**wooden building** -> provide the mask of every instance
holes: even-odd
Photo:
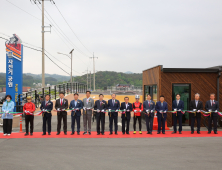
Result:
[[[189,104],[191,100],[193,100],[196,93],[200,93],[200,100],[203,101],[204,107],[207,100],[209,100],[210,93],[214,93],[216,96],[215,100],[219,101],[220,107],[220,112],[222,109],[222,78],[221,74],[222,70],[222,66],[213,67],[209,68],[165,68],[161,65],[154,67],[143,71],[143,102],[146,98],[147,94],[151,94],[154,101],[159,101],[159,95],[165,95],[165,100],[168,104],[168,109],[172,111],[172,101],[175,100],[175,94],[179,93],[181,94],[181,98],[184,102],[185,110],[189,110]],[[189,113],[185,113],[183,117],[183,125],[190,125],[190,118]],[[167,113],[167,124],[170,128],[173,124],[172,117],[172,113]],[[204,116],[202,116],[201,125],[203,127]]]

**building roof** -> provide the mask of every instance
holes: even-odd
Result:
[[[160,66],[161,67],[161,71],[164,72],[190,72],[188,73],[192,72],[196,73],[200,72],[213,73],[222,72],[222,66],[217,66],[206,68],[163,68],[163,65],[160,65],[153,67],[143,71],[143,72]]]

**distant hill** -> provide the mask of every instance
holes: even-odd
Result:
[[[107,71],[98,71],[100,72],[96,72],[95,77],[96,85],[96,89],[104,89],[104,87],[110,86],[114,86],[118,84],[130,84],[136,86],[142,86],[142,73],[136,73],[128,74],[119,72]],[[86,83],[87,76],[86,74],[82,76],[79,76],[75,77],[75,81],[81,82],[82,83]],[[92,88],[93,90],[93,73],[91,76],[91,82]]]
[[[126,71],[128,72],[125,72],[125,74],[134,74],[134,73],[130,71]]]
[[[134,73],[127,71],[129,72],[124,73],[120,72],[108,71],[98,71],[100,72],[96,72],[95,76],[96,80],[96,89],[104,89],[104,87],[110,86],[114,86],[118,84],[130,84],[136,86],[142,86],[142,73]],[[70,77],[69,76],[65,76],[54,74],[45,74],[45,80],[46,84],[49,84],[54,85],[69,81]],[[41,75],[37,74],[25,73],[23,75],[23,86],[26,86],[33,87],[33,83],[41,83]],[[77,81],[81,83],[85,83],[86,85],[87,74],[83,74],[85,75],[73,77],[75,82]],[[6,83],[6,80],[5,73],[0,73],[0,87],[4,87]],[[93,73],[91,76],[91,86],[93,90]],[[90,75],[88,74],[89,81],[87,82],[90,82]]]

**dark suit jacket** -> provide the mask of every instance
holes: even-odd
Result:
[[[63,101],[62,105],[61,106],[60,99],[57,99],[55,105],[55,107],[56,111],[59,107],[60,110],[64,109],[68,109],[68,100],[64,98]],[[62,115],[67,115],[67,112],[65,111],[61,111],[57,112],[57,115],[64,114]]]
[[[155,105],[154,100],[153,102],[152,99],[149,107],[148,100],[147,100],[143,102],[143,107],[145,114],[147,109],[148,110],[151,110],[149,111],[153,110],[152,114],[151,112],[149,112],[149,118],[150,117],[154,117],[155,107]],[[145,115],[146,118],[148,115],[146,114]]]
[[[40,109],[43,110],[44,109],[51,113],[51,111],[53,108],[53,102],[52,102],[49,100],[46,107],[45,102],[47,101],[42,101],[41,104]],[[43,115],[43,114],[42,113],[42,115]]]
[[[199,110],[203,110],[203,102],[202,101],[198,101],[198,104],[196,108],[196,105],[195,100],[192,100],[190,103],[190,109],[192,112],[194,108],[195,109],[198,111]],[[196,117],[201,118],[201,113],[198,113],[197,111],[196,116]],[[194,113],[190,113],[190,116],[193,117],[194,117]]]
[[[94,110],[98,116],[100,113],[100,111],[98,114],[97,109],[101,111],[102,110],[106,111],[107,109],[107,102],[104,100],[102,100],[102,104],[100,107],[100,100],[97,100],[94,105]]]
[[[119,100],[116,100],[115,98],[115,102],[113,106],[112,99],[109,100],[108,101],[108,109],[115,110],[119,110],[120,108],[120,104]],[[118,116],[118,112],[112,112],[112,114],[115,114],[113,115]],[[109,112],[109,114],[110,114],[110,113]]]
[[[78,108],[80,110],[76,111],[75,112],[76,113],[75,116],[81,116],[81,110],[83,107],[83,102],[82,101],[78,99],[77,102],[76,107],[75,104],[75,100],[72,100],[70,103],[69,109],[71,109],[76,108],[74,109]],[[71,113],[71,116],[75,115],[74,114],[74,112],[73,110]]]
[[[126,109],[126,104],[127,103],[123,102],[121,104],[120,110],[124,110],[125,109],[130,111],[128,113],[126,110],[126,114],[122,114],[121,118],[123,118],[127,117],[127,119],[130,119],[131,117],[131,113],[129,113],[133,110],[132,105],[131,103],[128,103],[128,107]]]
[[[215,111],[215,110],[219,111],[219,105],[218,101],[216,101],[214,100],[212,107],[211,104],[210,100],[206,102],[205,107],[206,111],[210,110]],[[218,114],[217,113],[213,113],[213,116],[218,116]]]
[[[172,106],[173,112],[174,110],[175,109],[180,110],[184,110],[184,102],[180,100],[178,106],[177,104],[177,100],[174,100]],[[181,111],[177,111],[177,115],[182,115]]]
[[[161,102],[159,101],[160,102],[156,102],[156,107],[155,108],[157,112],[157,114],[160,114],[161,109],[163,111],[168,111],[168,106],[167,102],[163,102],[163,106],[161,106]],[[167,117],[167,113],[165,113],[163,114],[165,118]]]

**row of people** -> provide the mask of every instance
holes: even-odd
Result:
[[[97,135],[101,134],[104,135],[105,131],[105,112],[108,111],[109,121],[109,127],[110,135],[113,134],[113,122],[115,134],[117,134],[118,128],[117,123],[119,110],[122,110],[121,114],[122,124],[122,134],[129,134],[129,128],[132,110],[134,114],[133,121],[134,135],[136,132],[136,125],[137,119],[139,124],[139,133],[142,134],[141,127],[142,129],[141,118],[141,112],[145,113],[146,126],[147,130],[147,134],[152,134],[153,128],[153,120],[155,111],[157,112],[158,128],[157,134],[160,134],[162,129],[162,133],[165,134],[165,122],[167,117],[168,105],[164,100],[164,96],[160,95],[160,101],[156,102],[151,100],[151,95],[147,94],[147,100],[142,103],[139,100],[139,95],[134,96],[136,101],[133,104],[129,103],[129,97],[124,98],[125,102],[121,103],[116,99],[116,95],[112,93],[112,99],[108,100],[108,104],[103,98],[103,94],[99,94],[99,99],[94,104],[94,100],[90,96],[91,92],[87,90],[86,97],[82,101],[78,99],[78,93],[74,93],[74,99],[68,104],[68,100],[64,98],[64,93],[59,93],[60,99],[56,100],[55,105],[57,112],[57,135],[59,135],[61,130],[61,122],[63,119],[63,128],[64,134],[67,134],[67,112],[68,106],[71,112],[71,128],[72,132],[71,135],[75,134],[75,121],[77,125],[77,134],[80,135],[80,118],[82,114],[83,116],[84,134],[91,134],[91,124],[93,109],[96,113],[97,129]],[[13,111],[14,107],[14,103],[11,96],[7,94],[6,100],[3,104],[2,110],[4,112],[2,116],[3,122],[3,135],[11,135],[13,114],[7,114]],[[197,121],[197,133],[200,133],[201,110],[203,110],[203,102],[199,101],[200,95],[195,93],[195,100],[190,101],[190,110],[195,112],[190,114],[191,116],[191,133],[194,134],[194,128],[195,118]],[[45,100],[41,104],[40,109],[44,112],[42,113],[43,121],[43,135],[46,135],[46,124],[48,124],[48,134],[51,135],[51,120],[53,107],[53,103],[50,99],[50,95],[46,95]],[[184,102],[180,98],[180,94],[176,94],[176,100],[172,102],[172,107],[176,114],[173,114],[173,118],[174,124],[172,133],[177,133],[177,119],[179,122],[179,133],[182,133],[182,118],[184,107]],[[212,129],[211,123],[213,119],[214,127],[214,133],[217,134],[217,118],[218,114],[215,112],[219,111],[219,103],[215,99],[215,94],[210,94],[210,100],[206,102],[205,109],[212,112],[208,119],[209,123],[208,133],[211,133]],[[27,97],[27,103],[24,105],[23,110],[25,114],[25,119],[26,135],[29,135],[29,123],[30,125],[30,135],[33,135],[33,126],[35,106],[31,101],[32,97]]]

